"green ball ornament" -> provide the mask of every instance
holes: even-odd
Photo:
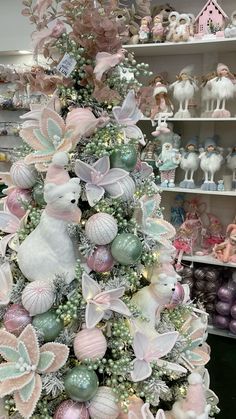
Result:
[[[131,265],[137,262],[141,256],[142,252],[142,244],[138,237],[132,234],[128,233],[122,233],[116,237],[112,243],[111,248],[112,257],[122,265]]]
[[[50,310],[44,313],[40,314],[39,314],[34,317],[32,322],[33,326],[37,329],[43,334],[44,340],[46,342],[54,341],[55,339],[60,333],[63,329],[64,328],[64,324],[62,320],[58,321],[58,317],[55,310]]]
[[[33,198],[37,205],[38,204],[40,206],[45,206],[46,204],[46,203],[44,199],[44,188],[42,184],[36,184],[34,188],[33,189]]]
[[[93,370],[89,370],[86,366],[81,365],[75,367],[68,372],[64,378],[64,382],[65,390],[68,396],[72,399],[79,402],[84,402],[89,400],[97,393],[99,383],[98,378],[96,374]]]
[[[137,154],[136,149],[133,145],[127,144],[126,145],[122,145],[119,149],[120,150],[115,151],[110,155],[110,159],[111,167],[114,168],[121,168],[128,171],[132,171],[135,167],[137,163]]]

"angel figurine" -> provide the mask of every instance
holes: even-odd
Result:
[[[161,14],[159,14],[154,17],[153,22],[152,33],[152,37],[154,42],[159,43],[163,42],[165,30],[163,24],[163,15]]]
[[[142,43],[146,43],[149,41],[150,33],[150,24],[152,20],[151,16],[146,16],[141,19],[141,23],[139,31],[139,41]]]
[[[193,137],[186,145],[185,150],[182,154],[181,159],[180,165],[181,169],[185,171],[185,176],[184,180],[180,182],[180,187],[185,188],[195,188],[195,185],[193,177],[196,170],[198,169],[199,165],[199,155],[197,145],[197,137]],[[189,175],[189,171],[190,173],[190,178]]]
[[[236,189],[236,146],[234,146],[231,151],[226,158],[228,168],[232,171],[233,175],[232,185],[233,189]]]
[[[231,20],[227,27],[225,29],[224,33],[226,38],[235,38],[236,36],[236,9],[231,15]]]
[[[219,171],[220,168],[223,162],[223,158],[217,148],[215,139],[214,137],[212,138],[208,138],[205,142],[205,151],[204,151],[199,155],[200,161],[200,166],[204,173],[205,179],[201,187],[202,190],[209,190],[213,191],[217,190],[217,186],[214,180],[214,176],[217,171]]]
[[[233,98],[234,94],[235,86],[236,81],[234,75],[230,71],[228,67],[224,64],[220,63],[217,67],[217,76],[211,80],[210,84],[212,91],[212,97],[217,101],[216,106],[212,114],[212,117],[219,118],[227,118],[231,116],[230,112],[225,109],[226,104],[226,100]]]
[[[190,17],[186,14],[180,14],[177,19],[177,23],[173,36],[173,41],[176,42],[184,42],[189,41],[190,37]]]
[[[166,41],[173,42],[173,38],[175,31],[175,30],[177,26],[177,21],[179,14],[178,12],[174,11],[170,13],[168,17],[169,24],[167,28]]]
[[[173,95],[175,99],[179,102],[179,110],[175,113],[174,117],[179,118],[190,118],[191,116],[188,108],[190,100],[193,99],[194,95],[198,90],[198,87],[194,79],[191,75],[193,68],[192,66],[188,66],[183,69],[182,70],[177,77],[177,81],[173,83],[168,87],[173,90]]]
[[[205,109],[201,112],[201,117],[211,117],[214,110],[214,105],[215,99],[213,93],[211,82],[216,76],[216,72],[214,71],[215,72],[210,72],[203,76],[202,77],[202,85],[201,83],[202,92],[201,97],[202,103]]]
[[[162,146],[162,150],[160,154],[156,163],[156,165],[159,169],[161,176],[161,187],[175,187],[175,172],[180,162],[180,154],[177,150],[173,148],[172,144],[169,142],[165,142]]]

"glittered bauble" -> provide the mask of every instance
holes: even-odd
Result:
[[[118,235],[112,243],[111,247],[111,251],[112,255],[116,261],[123,265],[131,265],[135,263],[140,259],[142,252],[142,244],[138,237],[133,234],[127,233],[123,233],[119,235]]]
[[[118,149],[120,150],[115,151],[110,155],[110,159],[111,167],[114,168],[121,168],[128,171],[132,171],[135,167],[137,163],[137,153],[136,149],[133,145],[129,144],[125,144],[127,145],[123,145]]]
[[[236,320],[234,319],[232,319],[229,324],[229,328],[231,332],[231,333],[236,334]]]
[[[119,183],[121,185],[123,192],[123,194],[118,198],[120,198],[124,201],[127,201],[133,198],[135,191],[136,187],[134,182],[132,178],[129,176],[128,176],[123,179],[120,180]]]
[[[86,359],[101,359],[105,355],[107,348],[107,344],[106,339],[101,330],[97,328],[91,329],[84,329],[78,332],[74,340],[74,351],[75,355],[78,359],[82,361]]]
[[[210,270],[206,273],[205,278],[208,281],[217,281],[217,280],[219,277],[219,272],[218,272],[215,270]]]
[[[96,374],[93,370],[89,370],[86,366],[81,365],[75,367],[67,372],[64,379],[65,390],[69,397],[74,400],[80,402],[84,402],[90,400],[96,394],[98,387],[99,381],[98,383],[98,378]]]
[[[116,402],[116,398],[115,394],[110,387],[102,386],[100,387],[99,387],[97,392],[95,396],[90,400],[89,407],[88,406],[89,414],[91,419],[103,419],[107,418],[111,419],[115,419],[118,417],[120,410],[119,406]]]
[[[210,302],[208,302],[205,304],[205,308],[208,313],[213,313],[215,310],[215,304]]]
[[[65,400],[58,406],[55,413],[53,417],[53,419],[89,419],[89,414],[87,408],[84,404],[76,402],[72,400]]]
[[[29,190],[17,188],[16,188],[11,191],[7,197],[6,202],[7,206],[11,213],[20,218],[24,216],[26,212],[22,205],[22,202],[26,202],[24,203],[30,202],[31,198],[31,194]]]
[[[193,274],[193,269],[188,267],[184,267],[183,271],[179,274],[181,274],[181,277],[186,278],[192,278]]]
[[[4,326],[8,332],[12,333],[17,336],[19,336],[26,326],[32,322],[32,319],[28,312],[22,305],[18,304],[13,304],[7,308],[7,310],[4,316],[3,321]]]
[[[111,270],[114,264],[114,258],[113,258],[109,247],[107,246],[98,246],[88,258],[87,260],[87,264],[89,268],[96,272],[106,272]]]
[[[211,302],[215,301],[216,297],[216,292],[209,292],[211,293],[207,293],[206,299],[207,297],[207,302]]]
[[[140,416],[141,409],[144,403],[142,399],[135,396],[132,396],[129,398],[128,413],[125,413],[121,411],[118,417],[118,419],[129,419],[128,414],[129,413],[131,412],[137,415],[138,419]]]
[[[58,321],[58,317],[55,310],[50,310],[45,313],[36,315],[33,319],[33,326],[37,329],[43,334],[44,340],[46,342],[53,341],[60,333],[63,329],[64,325],[63,321],[61,320]]]
[[[231,302],[234,297],[235,293],[236,292],[227,286],[228,285],[224,285],[220,287],[217,294],[219,299],[222,301],[227,302]]]
[[[203,283],[205,283],[205,287],[206,291],[214,292],[215,290],[215,293],[218,289],[219,287],[219,283],[218,281],[214,282],[216,281],[213,282],[207,281],[205,282]]]
[[[229,321],[230,321],[229,317],[225,317],[218,314],[219,315],[214,315],[213,318],[213,325],[217,327],[218,328],[223,329],[227,329],[229,326]]]
[[[39,183],[38,183],[34,186],[33,191],[33,198],[37,205],[42,206],[46,205],[46,203],[44,199],[44,188],[43,184]]]
[[[198,290],[203,291],[205,288],[205,281],[201,280],[196,280],[195,283],[195,288]]]
[[[204,268],[198,268],[194,270],[194,277],[199,280],[203,280],[205,279],[206,271]]]
[[[51,283],[47,281],[34,281],[28,284],[23,291],[22,296],[22,302],[23,306],[27,309],[31,316],[35,316],[35,315],[47,312],[51,308],[53,304],[55,295],[54,296],[54,291],[53,287]]]
[[[236,319],[236,305],[234,302],[234,304],[231,308],[231,316],[234,318],[232,319]]]
[[[12,183],[18,187],[24,189],[28,189],[30,188],[36,183],[37,175],[36,171],[33,166],[29,165],[28,165],[22,160],[18,160],[12,164],[10,171],[10,174],[12,179]]]
[[[228,316],[230,312],[231,306],[232,305],[228,302],[218,301],[215,306],[216,310],[220,315],[224,316]]]
[[[100,245],[104,245],[108,244],[112,242],[116,236],[118,231],[117,220],[111,215],[103,212],[92,215],[88,220],[85,226],[85,231],[87,236],[91,242]]]

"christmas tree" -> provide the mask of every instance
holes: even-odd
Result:
[[[31,106],[31,110],[24,115],[20,134],[25,144],[20,151],[19,159],[13,163],[9,173],[1,174],[7,186],[4,210],[0,212],[1,244],[1,279],[0,382],[1,414],[3,418],[116,419],[186,418],[191,417],[204,419],[217,412],[217,398],[209,388],[209,376],[204,366],[209,361],[209,348],[205,341],[207,322],[205,313],[189,299],[189,288],[182,284],[173,266],[174,252],[171,242],[176,231],[163,217],[160,196],[151,167],[139,158],[146,139],[136,123],[143,117],[136,103],[141,85],[136,76],[151,75],[146,64],[137,64],[133,56],[122,49],[121,36],[126,29],[118,18],[118,7],[115,1],[69,0],[38,0],[35,4],[30,0],[24,0],[24,13],[36,27],[32,37],[36,56],[41,50],[51,66],[49,70],[37,64],[26,77],[31,87],[49,96],[45,103]],[[146,13],[145,1],[139,11]]]

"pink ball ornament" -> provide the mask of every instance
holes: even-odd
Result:
[[[86,359],[101,359],[105,355],[107,348],[107,344],[106,339],[101,330],[97,328],[91,329],[84,329],[78,332],[74,340],[74,351],[75,355],[78,359],[82,361]]]
[[[228,329],[229,325],[229,321],[230,321],[229,317],[227,317],[219,315],[214,315],[213,320],[213,325],[217,327],[217,328],[224,329]]]
[[[91,419],[103,419],[107,418],[112,419],[117,419],[119,415],[120,411],[118,404],[116,402],[116,397],[114,393],[111,388],[104,386],[100,386],[102,387],[99,387],[97,392],[95,396],[90,400],[89,407],[88,406],[89,414]]]
[[[234,304],[231,308],[231,316],[234,318],[232,319],[236,319],[236,303],[234,303]]]
[[[32,322],[32,319],[28,312],[22,305],[18,304],[14,304],[10,306],[9,307],[4,315],[3,322],[4,326],[8,332],[12,333],[17,336],[21,335],[20,334],[26,326]]]
[[[20,188],[24,189],[28,189],[32,187],[36,183],[37,177],[37,173],[33,166],[31,166],[27,164],[22,160],[18,160],[11,166],[10,173],[12,180],[13,184]]]
[[[105,245],[111,243],[117,235],[118,231],[117,221],[112,215],[105,213],[101,212],[93,215],[89,218],[85,226],[85,232],[90,241],[98,245]]]
[[[106,272],[111,270],[114,265],[114,259],[111,254],[109,247],[105,246],[98,246],[90,256],[88,257],[87,262],[88,267],[92,270],[96,272]]]
[[[218,301],[215,306],[216,311],[221,315],[224,316],[228,316],[230,312],[231,306],[232,305],[228,302]]]
[[[232,319],[229,324],[229,330],[234,334],[236,334],[236,319]]]
[[[54,413],[53,419],[89,419],[89,414],[87,409],[85,405],[81,403],[79,403],[69,399],[62,402],[57,408],[55,414]]]
[[[227,302],[231,302],[234,297],[235,293],[236,292],[227,286],[228,285],[224,285],[220,287],[217,294],[219,299],[222,301]]]
[[[22,201],[29,202],[30,202],[31,198],[31,196],[30,191],[29,191],[25,189],[15,188],[10,193],[7,197],[6,202],[7,206],[11,213],[20,218],[24,216],[26,212],[22,205]]]

